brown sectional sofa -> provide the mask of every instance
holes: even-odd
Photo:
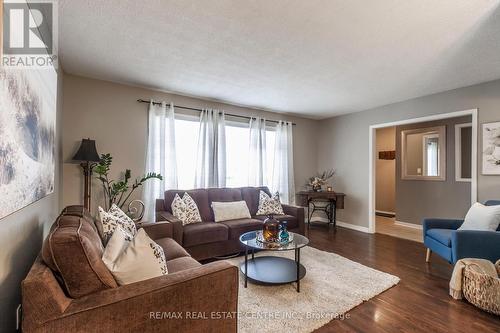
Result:
[[[55,222],[44,243],[42,251],[22,284],[23,332],[121,332],[130,331],[155,332],[237,332],[237,320],[234,315],[219,319],[204,319],[188,318],[190,314],[204,314],[210,318],[212,313],[231,314],[237,312],[238,282],[238,268],[222,261],[202,265],[194,259],[173,239],[173,226],[170,222],[148,223],[137,226],[144,228],[150,237],[164,248],[169,274],[164,276],[122,286],[118,286],[112,275],[101,260],[104,248],[98,233],[98,226],[92,218],[81,206],[72,206],[66,208]],[[168,318],[169,314],[180,314],[180,317]]]
[[[256,216],[258,208],[260,189],[271,195],[268,187],[243,187],[241,188],[215,188],[187,190],[170,190],[165,192],[164,199],[156,199],[156,221],[169,221],[173,227],[173,238],[187,250],[196,260],[203,260],[218,256],[224,256],[244,250],[239,242],[239,236],[246,232],[261,229],[266,216]],[[176,193],[182,197],[185,191],[196,201],[203,222],[190,224],[183,226],[181,221],[172,215],[171,205]],[[242,201],[246,201],[252,218],[226,221],[215,223],[211,203],[219,202]],[[304,208],[282,204],[285,215],[275,217],[279,220],[287,220],[289,231],[305,234]]]

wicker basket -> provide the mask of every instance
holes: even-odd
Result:
[[[469,264],[464,269],[462,288],[464,297],[472,304],[488,312],[498,315],[500,315],[500,277],[494,278],[484,273],[478,265],[474,264]],[[500,259],[495,265],[498,275],[500,276]]]

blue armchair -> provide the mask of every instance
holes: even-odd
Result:
[[[427,248],[426,262],[429,262],[431,254],[433,251],[454,265],[459,259],[466,258],[481,258],[496,262],[500,257],[500,226],[494,231],[481,231],[457,230],[463,222],[463,220],[440,219],[423,219],[423,232],[424,244]],[[484,204],[489,206],[496,205],[500,205],[500,201],[494,200],[490,200]]]

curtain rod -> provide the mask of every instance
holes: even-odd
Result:
[[[225,113],[225,115],[238,118],[250,120],[251,119],[256,119],[256,117],[254,117],[239,115]],[[174,105],[174,108],[177,108],[189,110],[200,112],[203,111],[202,109],[189,107],[177,105]],[[156,105],[160,105],[163,103],[148,100],[138,99],[137,102],[144,103],[151,103],[151,102]],[[268,122],[275,123],[279,123],[279,121],[266,119],[265,121]],[[294,126],[297,124],[293,123],[291,124]]]

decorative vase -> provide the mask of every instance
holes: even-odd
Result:
[[[266,242],[278,242],[279,240],[280,225],[278,219],[277,221],[271,213],[270,215],[268,215],[263,225],[263,237]]]
[[[287,229],[287,223],[286,221],[282,221],[280,225],[280,230],[281,228],[279,235],[280,242],[285,243],[287,243],[289,240],[290,235]]]
[[[312,185],[312,189],[314,192],[318,192],[321,191],[321,185],[317,184],[319,185]]]

